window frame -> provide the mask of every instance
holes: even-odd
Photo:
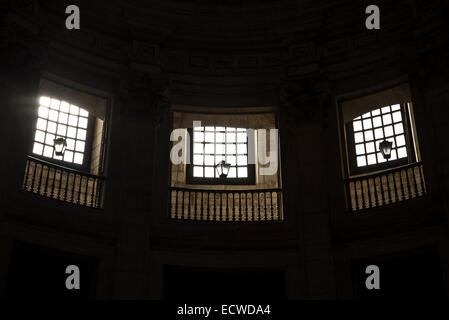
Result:
[[[89,112],[88,120],[88,124],[86,129],[85,149],[83,153],[83,164],[78,164],[73,162],[69,162],[62,160],[47,157],[43,155],[38,155],[33,152],[35,142],[39,142],[35,140],[35,135],[37,130],[37,123],[39,119],[39,110],[40,104],[38,100],[37,104],[34,122],[30,147],[29,154],[38,159],[58,165],[64,167],[87,173],[90,173],[93,141],[93,134],[95,130],[95,117]],[[50,96],[46,96],[48,98],[66,102],[71,104],[69,100],[66,100],[60,97]],[[80,106],[78,107],[87,111],[87,109]],[[44,96],[46,95],[39,95],[39,99]],[[43,131],[47,133],[47,130]],[[57,133],[55,136],[58,137]],[[57,124],[60,123],[56,121]],[[47,127],[48,129],[48,122]]]
[[[255,164],[247,164],[248,177],[244,178],[229,178],[223,179],[217,178],[195,177],[193,175],[193,166],[194,168],[193,160],[194,154],[193,149],[194,141],[193,132],[193,128],[187,128],[189,135],[188,135],[191,148],[189,153],[190,155],[189,164],[186,165],[186,184],[205,185],[256,185],[255,172]],[[250,151],[249,146],[248,135],[246,144],[248,148],[248,156]]]
[[[416,162],[416,147],[413,141],[412,124],[410,117],[410,107],[408,102],[404,103],[396,103],[388,105],[389,106],[399,104],[402,117],[402,122],[404,127],[405,145],[407,149],[407,157],[386,162],[373,164],[360,167],[357,166],[357,159],[355,137],[353,126],[354,119],[346,124],[345,127],[347,139],[347,155],[349,170],[349,176],[364,174],[379,171],[386,170]],[[381,107],[374,107],[370,112],[377,109],[381,109],[387,106]],[[378,145],[375,145],[376,153],[378,150]],[[383,122],[381,128],[385,128]],[[360,131],[364,132],[365,130]]]

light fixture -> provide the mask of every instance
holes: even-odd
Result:
[[[225,178],[228,176],[229,170],[231,166],[231,165],[225,162],[225,160],[220,161],[215,167],[220,178]]]
[[[392,148],[393,143],[389,141],[385,140],[379,144],[379,148],[385,160],[386,158],[387,162],[389,158],[390,160]]]
[[[55,155],[58,156],[64,156],[65,150],[67,146],[67,143],[65,138],[59,137],[55,139],[54,140],[54,145]]]

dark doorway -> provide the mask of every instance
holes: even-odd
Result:
[[[18,242],[15,242],[13,249],[9,268],[5,294],[5,298],[18,299],[90,299],[95,297],[95,280],[97,264],[97,259],[93,257],[84,256]],[[80,271],[80,290],[68,290],[65,285],[66,280],[69,275],[65,273],[66,267],[70,265],[75,265],[79,267]]]
[[[352,262],[352,267],[354,291],[355,299],[446,299],[443,277],[438,252],[436,248],[427,248],[422,250],[385,257],[380,257]],[[367,290],[365,283],[369,274],[364,273],[368,265],[377,265],[380,270],[380,290]]]
[[[170,300],[221,301],[252,301],[257,302],[279,300],[285,299],[284,286],[284,271],[279,269],[222,269],[167,266],[165,270],[165,298]]]

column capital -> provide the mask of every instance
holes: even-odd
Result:
[[[325,75],[317,77],[294,80],[281,81],[280,86],[280,106],[282,110],[288,118],[289,124],[294,127],[299,127],[314,124],[320,124],[326,128],[327,116],[327,110],[330,100],[333,95],[333,86],[331,80]]]
[[[120,102],[120,112],[123,118],[140,118],[149,120],[158,128],[166,112],[165,111],[169,109],[170,101],[170,87],[168,79],[160,76],[156,77],[146,73],[142,73],[128,72],[120,81],[119,96]]]

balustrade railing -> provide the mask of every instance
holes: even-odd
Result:
[[[427,194],[422,165],[420,162],[370,175],[346,179],[345,184],[347,196],[348,210],[355,211],[377,207],[395,203],[423,196]]]
[[[96,208],[102,208],[102,193],[105,182],[105,178],[61,166],[29,156],[27,156],[24,179],[22,186],[22,190],[42,196],[78,205]]]
[[[241,190],[214,190],[192,189],[173,187],[169,187],[169,202],[168,215],[170,219],[179,220],[208,221],[278,221],[283,220],[282,209],[282,193],[281,189]]]

